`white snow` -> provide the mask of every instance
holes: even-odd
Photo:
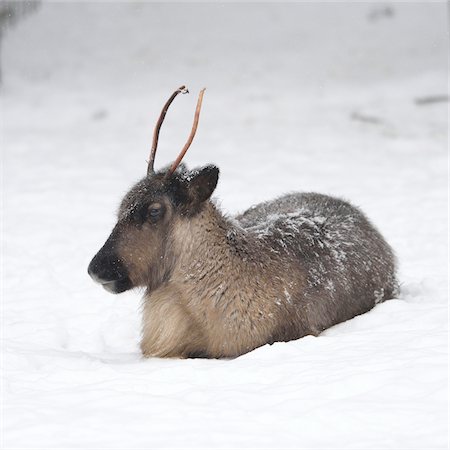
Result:
[[[1,90],[3,187],[2,280],[2,448],[128,448],[445,448],[448,444],[448,252],[447,179],[448,102],[423,102],[424,98],[448,95],[447,77],[448,37],[446,3],[338,3],[234,4],[84,3],[48,3],[5,33],[2,50],[3,85]],[[398,299],[381,304],[368,313],[326,331],[322,335],[263,347],[234,360],[142,360],[138,348],[140,329],[140,292],[112,296],[90,281],[85,269],[114,226],[116,208],[127,189],[145,173],[154,122],[168,94],[185,82],[192,94],[176,98],[162,129],[156,167],[170,164],[188,137],[198,90],[207,87],[197,136],[185,159],[190,168],[212,162],[222,169],[216,196],[224,210],[231,214],[292,190],[315,191],[343,197],[362,208],[394,248],[399,260],[402,291]]]

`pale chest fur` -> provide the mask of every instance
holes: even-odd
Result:
[[[289,271],[285,270],[286,276],[281,279],[279,261],[268,258],[264,260],[254,257],[258,252],[239,247],[238,254],[235,247],[227,242],[226,231],[213,215],[210,220],[203,220],[187,222],[176,229],[174,247],[179,250],[177,262],[169,282],[154,291],[145,303],[144,310],[144,340],[148,335],[152,354],[163,352],[167,357],[168,347],[173,347],[171,351],[189,355],[203,352],[214,357],[239,355],[271,341],[271,337],[275,332],[280,315],[285,314],[290,295],[283,286],[290,284],[296,287],[299,282],[288,275]]]
[[[249,285],[247,277],[236,275],[229,281],[217,272],[217,277],[213,276],[204,282],[198,282],[197,276],[201,278],[203,274],[200,269],[198,273],[192,272],[186,273],[183,280],[176,277],[166,285],[153,292],[146,302],[144,308],[144,337],[148,335],[153,354],[168,356],[174,351],[174,356],[201,353],[214,357],[239,355],[269,342],[276,329],[283,303],[276,291],[276,282],[271,289],[263,286],[258,280]]]

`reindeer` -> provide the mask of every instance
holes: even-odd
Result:
[[[395,257],[389,245],[359,209],[340,199],[315,193],[292,193],[257,205],[234,217],[224,215],[211,199],[218,182],[219,169],[212,164],[191,171],[180,163],[196,133],[204,91],[200,91],[191,133],[185,146],[171,166],[155,172],[154,163],[160,129],[170,104],[178,94],[188,92],[183,85],[174,92],[164,106],[155,128],[146,177],[132,187],[120,204],[117,223],[107,241],[91,261],[88,270],[89,275],[111,293],[120,293],[136,287],[145,287],[141,349],[145,357],[212,358],[236,357],[266,344],[297,339],[307,335],[316,336],[326,329],[370,310],[377,304],[395,296],[397,292]]]

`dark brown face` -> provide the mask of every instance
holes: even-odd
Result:
[[[173,221],[177,217],[187,220],[200,211],[204,202],[209,199],[217,184],[219,170],[214,166],[207,166],[200,170],[176,172],[169,180],[164,178],[165,173],[161,172],[141,180],[126,194],[119,208],[117,223],[108,239],[89,264],[88,271],[91,278],[111,293],[120,293],[133,288],[142,286],[152,290],[168,279],[174,262],[169,246]]]

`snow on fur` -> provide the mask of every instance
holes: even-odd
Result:
[[[445,3],[380,4],[262,4],[46,3],[2,35],[3,185],[3,336],[2,445],[6,448],[443,448],[447,446],[447,126],[447,29]],[[118,200],[145,171],[153,126],[165,97],[183,82],[194,92],[207,85],[198,133],[186,159],[190,168],[213,162],[222,170],[216,195],[230,215],[291,191],[318,192],[348,199],[364,211],[395,250],[399,263],[400,296],[315,337],[267,345],[234,360],[143,360],[139,352],[140,293],[133,292],[114,297],[92,284],[85,267],[113,224]],[[195,96],[177,97],[161,132],[157,166],[169,164],[182,148],[191,126]],[[323,216],[298,209],[314,240]],[[338,270],[347,249],[334,246],[326,239]],[[263,237],[281,217],[273,216],[268,224],[249,223]],[[314,276],[332,292],[334,287],[318,271]],[[289,302],[289,287],[275,302]],[[427,98],[439,98],[444,101],[422,102]]]

